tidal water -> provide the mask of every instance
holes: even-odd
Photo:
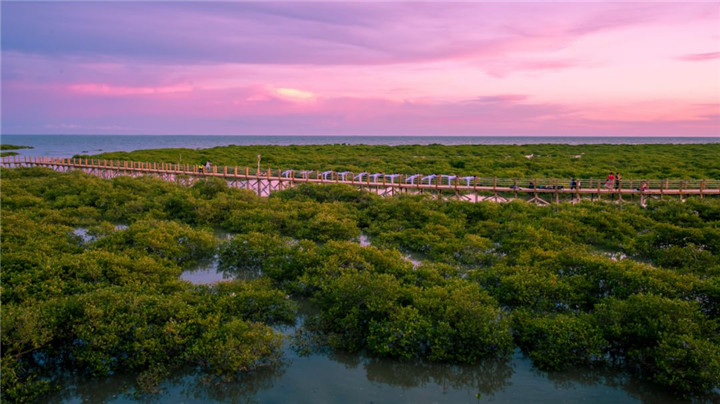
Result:
[[[180,274],[180,279],[188,281],[194,284],[212,284],[226,280],[233,279],[232,275],[230,273],[226,273],[219,268],[219,257],[216,253],[212,258],[200,262],[191,268],[184,271]]]
[[[670,143],[683,144],[720,143],[720,137],[556,137],[518,136],[509,137],[475,136],[298,136],[231,136],[209,135],[200,136],[176,135],[147,136],[141,135],[20,135],[2,134],[0,138],[0,143],[30,146],[34,149],[15,150],[21,155],[63,157],[71,157],[77,154],[97,154],[105,152],[165,148],[189,148],[193,149],[232,145],[311,145],[334,144],[394,145],[429,144],[458,145],[469,144],[496,145],[531,144],[647,144]]]
[[[134,376],[126,374],[81,381],[69,379],[63,390],[43,401],[47,403],[129,403],[138,401],[152,403],[451,403],[609,403],[678,403],[683,402],[649,384],[619,373],[587,368],[555,373],[539,372],[518,350],[508,361],[488,361],[472,366],[424,363],[417,361],[401,361],[371,358],[358,354],[316,352],[302,355],[286,341],[283,364],[275,368],[262,370],[232,382],[219,382],[208,378],[191,369],[178,372],[160,385],[160,393],[148,396],[135,396]],[[282,332],[289,338],[296,328],[287,326]]]
[[[534,368],[531,361],[518,351],[507,361],[486,361],[476,365],[455,365],[382,359],[340,352],[318,352],[302,353],[291,344],[292,337],[307,315],[308,308],[303,305],[296,326],[275,328],[286,336],[282,365],[271,369],[263,369],[232,382],[220,382],[189,368],[179,371],[160,385],[159,394],[136,396],[135,375],[121,374],[93,379],[67,378],[61,391],[43,400],[47,403],[80,403],[89,402],[128,403],[135,402],[166,403],[445,403],[614,403],[675,403],[681,401],[657,386],[633,378],[624,373],[590,368],[578,368],[563,372],[543,372]],[[196,284],[210,284],[234,278],[249,279],[258,275],[223,268],[218,254],[184,271],[180,278]],[[364,233],[356,241],[363,247],[372,246],[372,240]],[[232,234],[216,230],[216,236],[221,240],[228,240]],[[78,235],[86,234],[85,229],[75,229]]]
[[[261,371],[237,382],[225,383],[203,380],[201,376],[191,371],[177,375],[161,385],[161,393],[155,396],[143,397],[140,401],[159,403],[451,403],[609,403],[681,403],[653,390],[652,386],[636,382],[627,378],[598,371],[578,371],[547,374],[536,372],[529,361],[517,352],[509,362],[488,362],[473,367],[393,361],[367,358],[360,355],[333,354],[315,354],[300,356],[288,348],[285,352],[285,364],[275,369]],[[134,396],[133,379],[130,375],[119,375],[76,384],[46,402],[53,403],[126,403],[138,401]]]

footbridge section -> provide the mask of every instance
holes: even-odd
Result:
[[[649,198],[662,199],[672,197],[682,199],[691,196],[701,197],[720,196],[720,179],[625,179],[610,182],[603,179],[504,178],[435,174],[409,174],[311,170],[252,169],[245,167],[214,166],[209,170],[197,165],[154,162],[123,161],[71,158],[5,156],[0,161],[0,165],[5,168],[28,167],[43,167],[62,172],[77,170],[103,178],[110,179],[120,176],[153,176],[186,185],[210,178],[219,178],[227,182],[228,186],[251,190],[260,196],[268,196],[273,192],[294,187],[300,184],[345,184],[383,196],[393,196],[401,193],[428,194],[439,199],[452,199],[473,202],[487,201],[502,202],[521,200],[540,205],[564,202],[575,203],[585,200],[602,200],[620,202],[635,202],[645,205]]]

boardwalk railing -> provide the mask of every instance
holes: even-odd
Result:
[[[589,179],[505,178],[427,174],[396,174],[363,172],[359,173],[311,170],[291,170],[267,169],[260,171],[254,168],[242,167],[213,166],[209,171],[198,165],[155,162],[124,161],[80,158],[31,157],[8,156],[1,159],[0,165],[7,168],[22,167],[45,167],[58,171],[80,170],[104,178],[151,175],[186,184],[190,184],[202,178],[215,177],[225,179],[230,186],[252,190],[261,196],[267,196],[274,191],[290,188],[300,183],[335,183],[348,184],[385,196],[401,193],[430,193],[440,198],[474,201],[487,200],[501,202],[517,199],[524,199],[541,205],[564,201],[574,203],[587,199],[593,200],[600,199],[623,201],[627,198],[645,204],[647,198],[663,198],[667,196],[676,196],[682,199],[693,194],[700,197],[720,195],[720,179],[625,179],[610,182],[603,179]]]

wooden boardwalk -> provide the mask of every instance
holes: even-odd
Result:
[[[43,167],[58,171],[80,170],[89,174],[109,179],[121,176],[153,176],[187,185],[206,178],[219,178],[225,180],[229,186],[251,190],[260,196],[268,196],[275,191],[287,189],[303,183],[328,184],[347,184],[385,197],[403,193],[428,193],[437,198],[462,200],[472,202],[486,201],[503,202],[520,199],[541,205],[564,202],[575,203],[585,200],[632,201],[644,205],[649,198],[662,199],[668,197],[684,199],[689,196],[703,197],[720,195],[720,180],[714,179],[665,180],[649,179],[624,179],[618,184],[606,184],[605,179],[577,179],[577,187],[571,188],[570,179],[514,179],[455,175],[363,173],[324,171],[302,171],[269,169],[261,171],[244,167],[214,167],[209,172],[196,165],[166,163],[65,158],[8,156],[1,159],[0,164],[4,168],[27,167]]]

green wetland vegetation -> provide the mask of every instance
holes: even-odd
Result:
[[[0,150],[10,150],[27,149],[31,149],[34,147],[30,146],[19,145],[5,144],[0,144]]]
[[[177,163],[203,164],[208,160],[220,166],[256,167],[258,153],[262,156],[261,169],[326,170],[360,172],[364,171],[409,174],[454,174],[506,178],[605,178],[609,172],[620,172],[624,178],[645,179],[720,179],[720,144],[576,145],[545,144],[531,145],[466,145],[450,146],[432,145],[377,146],[349,145],[257,146],[226,146],[204,149],[160,149],[105,153],[92,158]]]
[[[0,144],[0,157],[13,156],[18,155],[19,153],[12,151],[7,151],[9,150],[30,149],[34,148],[31,146],[14,145],[10,144]]]
[[[78,172],[60,173],[38,168],[2,169],[2,401],[29,402],[55,391],[67,376],[86,378],[121,373],[134,375],[140,394],[154,394],[163,380],[188,369],[205,374],[209,383],[220,383],[281,366],[283,359],[281,325],[296,322],[299,306],[307,313],[292,342],[299,353],[325,348],[338,353],[360,353],[384,361],[465,364],[508,361],[519,348],[539,370],[588,369],[624,373],[643,379],[681,399],[719,400],[720,393],[720,198],[650,201],[646,209],[634,204],[586,203],[539,207],[525,203],[472,203],[432,200],[416,194],[385,199],[341,185],[301,186],[262,198],[214,178],[185,187],[150,177],[104,180]],[[184,269],[217,255],[221,267],[239,278],[210,285],[195,285],[178,278]],[[717,177],[717,162],[699,155],[685,161],[686,176]],[[306,146],[340,150],[331,156],[309,159],[310,153],[297,158],[297,163],[339,170],[353,168],[324,163],[351,156],[340,152],[345,146]],[[250,164],[268,145],[247,150],[250,161],[228,155],[183,155],[183,159],[208,159],[218,164]],[[649,177],[664,171],[671,147],[648,159],[655,162]],[[358,158],[355,164],[401,171],[401,160],[368,162]],[[570,146],[527,146],[527,151],[537,153]],[[163,160],[145,152],[118,158]],[[628,176],[642,165],[633,159],[622,171]],[[704,146],[675,153],[688,156],[711,147]],[[406,259],[407,253],[424,259],[418,266]],[[289,148],[281,165],[293,167]],[[480,169],[467,157],[466,173]],[[357,240],[367,236],[373,245],[363,247]],[[232,236],[223,240],[214,235],[220,230]],[[444,146],[427,146],[431,150],[452,149]],[[516,162],[537,162],[520,156]],[[621,154],[631,159],[632,147]],[[434,163],[441,172],[442,157]]]

